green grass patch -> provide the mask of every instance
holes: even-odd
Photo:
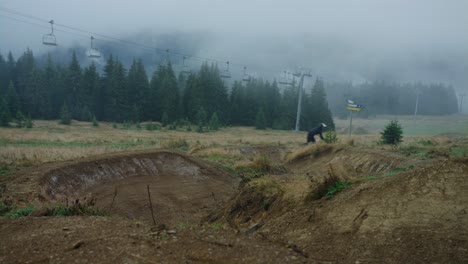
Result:
[[[0,216],[11,219],[22,217],[25,217],[33,215],[38,216],[64,216],[62,217],[71,216],[107,216],[108,213],[100,209],[93,206],[84,206],[80,204],[69,206],[55,206],[39,208],[32,206],[21,208],[14,208],[0,203]]]
[[[435,142],[431,140],[420,140],[416,142],[418,144],[424,146],[433,146],[437,145],[436,142]]]
[[[224,225],[225,226],[223,223],[219,223],[215,222],[216,223],[212,223],[208,225],[208,227],[215,230],[219,230],[224,229]]]
[[[231,174],[237,176],[239,176],[238,172],[233,168],[238,158],[231,156],[222,155],[218,154],[211,154],[213,155],[205,156],[201,156],[200,158],[211,163],[220,168],[224,170],[229,172]]]
[[[409,171],[414,169],[416,167],[413,165],[411,165],[407,167],[397,167],[392,170],[388,172],[384,173],[384,176],[392,176],[405,172]]]
[[[0,165],[0,176],[7,175],[11,170],[8,166],[4,164],[5,165]]]
[[[29,207],[14,209],[12,209],[4,215],[7,218],[13,219],[16,218],[28,216],[32,214],[32,213],[37,209],[32,206],[29,206]]]
[[[451,156],[459,157],[466,156],[468,155],[468,147],[452,147],[449,152]]]
[[[181,222],[182,223],[178,223],[177,225],[177,229],[182,230],[187,229],[191,229],[196,227],[198,226],[194,224]]]
[[[407,146],[403,146],[399,148],[400,152],[407,156],[414,156],[425,157],[428,152],[428,150],[422,147],[415,145],[409,145]]]
[[[334,184],[328,187],[325,195],[328,197],[334,196],[335,195],[339,192],[347,188],[351,185],[351,182],[349,181],[339,181]]]
[[[248,182],[254,179],[259,178],[265,175],[266,173],[265,171],[259,170],[256,169],[251,167],[245,166],[237,166],[235,169],[235,170],[239,176],[240,175],[242,179],[242,182]]]

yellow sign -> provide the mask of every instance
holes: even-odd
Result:
[[[347,106],[347,109],[351,111],[358,111],[356,112],[361,111],[361,108],[357,107],[355,107]]]

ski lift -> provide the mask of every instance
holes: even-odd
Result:
[[[280,84],[287,85],[292,85],[292,81],[290,77],[289,78],[290,74],[290,73],[286,71],[283,71],[283,73],[278,83]]]
[[[169,65],[171,60],[170,57],[170,49],[166,49],[166,61],[167,63],[165,64]]]
[[[187,75],[191,74],[191,70],[189,69],[188,65],[185,64],[185,60],[188,58],[185,56],[183,56],[183,59],[181,73],[183,74],[187,74]]]
[[[223,78],[227,78],[227,79],[231,78],[231,75],[229,69],[229,64],[230,64],[228,60],[226,63],[226,71],[225,69],[222,73],[221,71],[220,77]]]
[[[57,46],[55,34],[54,36],[54,30],[53,26],[54,22],[55,21],[51,20],[49,22],[51,25],[51,33],[43,35],[42,42],[44,45]]]
[[[250,82],[251,80],[251,76],[250,76],[246,73],[247,67],[245,66],[244,66],[243,70],[244,69],[242,81],[246,82]]]
[[[92,35],[90,38],[90,48],[87,52],[87,56],[90,58],[99,58],[101,57],[101,53],[98,50],[93,47],[93,42],[94,38]]]
[[[161,60],[159,62],[159,66],[168,66],[170,63],[170,49],[166,49],[164,54],[163,54],[160,56]]]

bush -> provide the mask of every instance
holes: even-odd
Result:
[[[28,128],[32,128],[33,126],[34,125],[30,115],[29,114],[25,122],[25,127]]]
[[[395,146],[402,142],[403,134],[402,136],[403,132],[401,125],[396,120],[392,120],[385,128],[383,132],[381,132],[381,143],[386,144],[393,145]]]
[[[209,123],[209,129],[211,130],[215,130],[213,131],[219,130],[220,124],[219,125],[219,120],[216,112],[214,112],[211,117]]]
[[[324,140],[325,142],[330,144],[335,143],[339,142],[338,141],[338,138],[336,132],[331,130],[328,130],[325,134]]]
[[[64,103],[61,109],[60,113],[60,117],[59,124],[68,125],[72,124],[71,123],[71,115],[66,104],[67,103]]]
[[[151,123],[152,122],[148,123],[145,125],[145,129],[150,130],[148,131],[160,130],[161,128],[161,126],[159,124]]]
[[[21,128],[25,127],[25,123],[26,119],[22,112],[20,111],[19,110],[16,114],[16,116],[15,120],[16,126],[17,128]]]
[[[92,119],[92,123],[93,127],[98,127],[99,125],[99,124],[95,116],[93,114]]]

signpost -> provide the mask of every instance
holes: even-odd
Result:
[[[348,99],[346,108],[350,111],[350,118],[349,133],[349,137],[351,137],[352,129],[352,114],[353,112],[357,112],[361,111],[362,105],[356,104],[355,105],[354,101]]]

